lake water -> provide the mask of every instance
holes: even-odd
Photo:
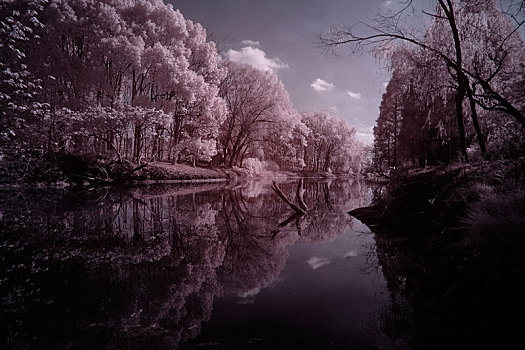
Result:
[[[402,343],[385,335],[385,313],[392,301],[379,263],[375,238],[368,228],[347,214],[349,210],[370,204],[372,190],[359,181],[307,181],[305,199],[309,209],[306,215],[294,218],[293,212],[271,189],[269,182],[259,181],[240,184],[158,185],[116,189],[101,189],[72,194],[44,191],[37,193],[3,193],[0,206],[0,250],[1,342],[6,348],[93,349],[271,349],[283,348],[320,349],[399,349]],[[281,183],[282,190],[292,199],[296,183]]]

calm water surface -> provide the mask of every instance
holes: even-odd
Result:
[[[2,194],[0,210],[0,249],[1,343],[12,349],[31,348],[60,349],[64,348],[229,349],[301,348],[308,349],[396,349],[402,346],[385,335],[384,315],[390,299],[386,282],[379,264],[375,238],[365,226],[347,214],[347,210],[368,205],[372,193],[365,184],[349,181],[307,182],[305,199],[310,211],[303,217],[294,217],[292,211],[271,189],[269,183],[258,181],[240,185],[222,184],[191,186],[160,185],[112,190],[106,189],[66,195],[54,192]],[[284,191],[293,197],[295,183],[280,184]]]

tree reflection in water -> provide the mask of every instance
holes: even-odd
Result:
[[[256,182],[235,186],[214,185],[188,186],[153,186],[141,188],[114,190],[103,189],[75,195],[50,197],[48,193],[5,196],[0,208],[1,297],[2,309],[1,341],[9,348],[41,347],[46,348],[118,348],[125,347],[174,348],[197,335],[203,324],[211,318],[213,299],[224,294],[253,295],[274,282],[285,265],[289,246],[297,242],[324,242],[341,235],[352,222],[346,210],[368,204],[370,195],[367,188],[358,183],[337,182],[307,182],[305,200],[310,210],[304,218],[287,222],[291,211],[273,192],[268,184]],[[294,192],[294,183],[282,184],[283,191]]]

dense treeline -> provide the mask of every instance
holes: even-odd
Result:
[[[275,73],[260,71],[255,68],[222,59],[201,25],[185,19],[179,11],[159,0],[126,1],[122,0],[24,0],[20,1],[3,1],[0,5],[1,20],[0,91],[0,150],[2,154],[21,161],[30,161],[47,154],[69,154],[87,156],[103,156],[121,162],[127,160],[137,164],[153,161],[181,162],[259,168],[272,164],[276,168],[355,172],[360,171],[361,147],[355,137],[355,129],[336,118],[323,113],[301,114],[293,109],[287,92]]]
[[[525,47],[519,32],[525,23],[523,1],[508,0],[497,2],[493,0],[436,0],[434,12],[417,9],[412,1],[406,1],[401,9],[391,11],[377,17],[375,21],[362,26],[334,28],[322,41],[330,47],[353,44],[355,49],[372,46],[377,54],[388,61],[392,74],[380,106],[380,114],[374,132],[373,163],[380,172],[401,166],[412,167],[423,167],[427,165],[446,164],[459,159],[466,161],[470,159],[512,157],[523,155],[525,140]],[[429,17],[423,30],[407,27],[409,13],[422,12]]]
[[[525,104],[523,99],[525,94],[525,46],[511,17],[497,8],[495,2],[490,0],[480,2],[466,1],[450,3],[450,7],[437,6],[436,13],[427,27],[424,39],[419,45],[399,46],[390,57],[392,76],[382,100],[379,117],[374,132],[374,163],[377,169],[384,170],[401,166],[422,167],[426,165],[447,164],[459,158],[466,160],[483,158],[487,159],[522,156],[525,144]],[[456,39],[459,46],[454,45]]]

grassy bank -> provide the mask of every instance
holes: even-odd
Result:
[[[392,293],[403,299],[403,304],[393,298],[393,314],[387,323],[390,333],[399,332],[398,326],[403,322],[405,336],[411,338],[415,348],[436,349],[495,348],[525,348],[525,338],[523,334],[525,327],[525,307],[520,286],[525,284],[525,255],[521,252],[525,242],[525,160],[521,159],[462,165],[409,172],[391,181],[383,196],[370,207],[355,210],[350,213],[375,230],[380,263]],[[399,304],[405,305],[403,312],[399,312]]]

